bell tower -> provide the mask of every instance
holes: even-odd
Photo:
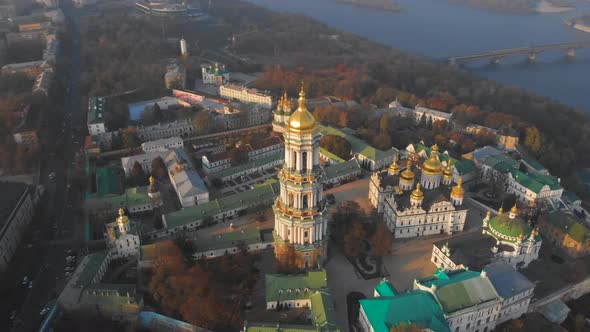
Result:
[[[275,217],[275,253],[278,260],[284,259],[288,247],[292,246],[295,252],[297,268],[308,269],[319,266],[326,257],[327,239],[328,231],[327,227],[328,215],[323,192],[323,180],[319,157],[319,142],[321,137],[315,119],[306,106],[306,96],[302,85],[299,96],[298,107],[291,115],[287,121],[283,135],[285,143],[285,162],[282,169],[279,173],[280,194],[273,206]]]

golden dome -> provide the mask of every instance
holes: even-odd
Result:
[[[491,210],[488,210],[486,213],[486,217],[489,218],[490,218],[492,214]]]
[[[443,171],[443,173],[444,177],[449,178],[453,177],[452,161],[450,158],[447,164],[447,166]]]
[[[516,202],[512,208],[511,208],[510,212],[514,214],[518,214],[519,211],[518,210]]]
[[[395,174],[399,173],[399,172],[401,168],[398,164],[398,157],[397,155],[398,154],[394,155],[392,164],[390,165],[389,170],[391,173]]]
[[[291,132],[300,133],[309,132],[313,130],[316,126],[316,121],[313,115],[308,110],[306,106],[306,99],[303,84],[299,96],[299,103],[298,108],[290,117],[288,121],[288,127]]]
[[[523,240],[524,238],[524,236],[522,232],[521,232],[518,237],[519,240]]]
[[[121,208],[118,210],[119,216],[117,219],[117,222],[120,224],[127,224],[129,221],[128,217],[125,214],[125,210],[122,208]]]
[[[462,177],[459,177],[458,181],[456,186],[453,187],[451,191],[451,195],[454,197],[463,197],[465,192],[464,188],[462,186],[462,181],[463,183]]]
[[[401,173],[401,178],[404,180],[409,181],[413,181],[415,176],[415,175],[411,168],[412,168],[412,165],[411,160],[408,160],[407,166],[405,170]]]
[[[442,170],[442,165],[440,161],[438,159],[438,147],[436,144],[432,146],[430,156],[423,164],[422,167],[422,172],[427,173],[425,174],[433,175],[440,174]]]
[[[534,228],[531,232],[531,236],[533,236],[533,237],[537,235],[538,231],[537,228]]]
[[[503,213],[503,206],[501,206],[498,211],[500,215],[501,214]]]
[[[421,186],[419,183],[416,185],[416,189],[411,193],[411,199],[416,200],[421,200],[424,198],[424,194],[421,190]]]
[[[155,178],[152,176],[150,176],[149,179],[149,184],[152,185],[155,183]]]

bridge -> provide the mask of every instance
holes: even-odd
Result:
[[[536,61],[537,54],[545,51],[556,50],[565,50],[568,57],[571,58],[575,57],[575,53],[576,49],[585,48],[590,48],[590,41],[580,42],[566,43],[542,45],[516,48],[497,50],[477,54],[462,56],[454,56],[449,58],[448,60],[450,64],[455,65],[472,61],[488,59],[495,64],[499,64],[504,57],[524,54],[527,55],[529,61],[533,63]]]

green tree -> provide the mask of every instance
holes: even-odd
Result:
[[[542,146],[542,140],[541,135],[539,131],[536,127],[530,127],[526,129],[526,132],[524,145],[530,150],[537,155],[540,151]]]

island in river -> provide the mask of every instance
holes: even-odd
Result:
[[[472,8],[495,12],[520,14],[531,13],[551,13],[568,11],[574,8],[568,0],[489,0],[449,0],[449,2],[453,4],[464,5]]]
[[[336,0],[336,2],[355,5],[361,7],[365,7],[375,9],[385,10],[392,11],[397,11],[401,10],[401,6],[398,4],[389,0]]]

